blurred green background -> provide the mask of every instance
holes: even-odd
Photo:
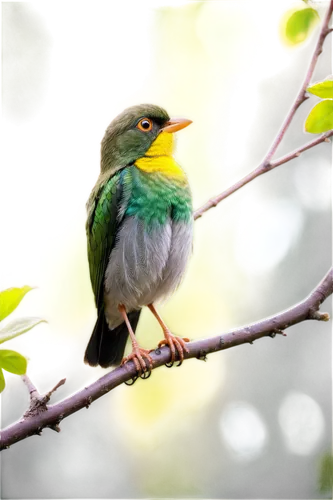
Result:
[[[89,279],[85,235],[85,203],[98,175],[100,141],[108,124],[124,107],[149,101],[165,107],[170,115],[191,118],[194,124],[179,134],[176,157],[189,176],[196,208],[254,168],[265,155],[302,82],[319,28],[304,44],[292,48],[281,40],[281,20],[287,10],[303,2],[243,0],[181,1],[50,1],[38,2],[2,2],[3,43],[3,103],[0,196],[1,212],[0,289],[28,284],[39,287],[25,298],[16,315],[44,316],[49,322],[12,341],[10,347],[29,357],[28,375],[43,393],[65,376],[67,381],[52,398],[55,403],[103,375],[104,370],[83,365],[83,354],[95,321],[95,311]],[[331,324],[304,323],[289,330],[287,338],[266,339],[209,356],[206,363],[192,359],[178,369],[160,368],[146,381],[138,381],[133,387],[121,386],[92,405],[62,422],[60,435],[48,430],[17,444],[2,454],[2,498],[324,498],[317,486],[319,458],[332,447]],[[159,310],[173,332],[193,339],[215,335],[280,311],[303,299],[318,283],[331,264],[330,146],[323,144],[251,183],[195,223],[194,252],[183,285]],[[19,377],[9,375],[2,399],[1,422],[4,427],[20,417],[28,405],[28,392]],[[281,156],[314,137],[303,132],[303,122],[317,99],[312,96],[299,110],[277,154]],[[160,329],[151,314],[144,312],[138,331],[139,343],[152,349],[161,338]],[[321,80],[331,73],[330,41],[319,59],[313,81]],[[321,2],[320,14],[328,3]],[[328,300],[322,310],[329,310]]]

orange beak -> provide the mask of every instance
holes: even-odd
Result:
[[[164,132],[173,133],[182,129],[186,127],[192,123],[192,121],[187,119],[182,118],[178,118],[176,119],[172,119],[165,123],[160,132]]]

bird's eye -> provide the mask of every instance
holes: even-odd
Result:
[[[148,118],[143,118],[138,122],[137,127],[138,129],[145,132],[148,132],[152,130],[153,125],[152,121]]]

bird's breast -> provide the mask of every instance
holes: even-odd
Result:
[[[124,183],[126,194],[124,204],[120,209],[123,215],[122,222],[118,230],[114,246],[111,252],[105,275],[105,310],[109,325],[112,329],[113,321],[119,321],[118,304],[123,303],[128,311],[136,309],[155,301],[172,293],[181,282],[192,247],[193,220],[191,195],[188,184],[172,181],[161,173],[150,173],[142,171],[133,165],[124,172]]]
[[[177,179],[166,175],[158,171],[150,172],[140,170],[136,165],[127,170],[125,184],[129,186],[130,194],[127,199],[125,213],[128,216],[134,216],[141,219],[144,223],[148,232],[157,225],[164,225],[169,217],[179,221],[189,222],[192,218],[192,199],[190,190],[185,173],[183,179]]]
[[[117,306],[120,302],[125,305],[128,311],[141,307],[169,295],[177,288],[183,277],[188,259],[191,253],[193,224],[173,221],[170,217],[164,225],[158,225],[148,232],[143,221],[135,217],[131,216],[126,218],[118,234],[116,244],[111,253],[105,277],[105,293],[106,315],[112,317],[112,310],[117,317]]]

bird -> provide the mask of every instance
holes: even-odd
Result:
[[[140,104],[128,108],[113,119],[106,131],[101,143],[100,174],[87,202],[87,219],[86,226],[88,259],[91,283],[97,310],[97,320],[85,352],[84,363],[105,368],[122,364],[132,360],[140,377],[147,378],[153,366],[150,351],[139,346],[135,333],[142,308],[147,306],[160,324],[165,338],[157,346],[168,345],[171,351],[170,367],[178,358],[178,364],[182,363],[189,339],[173,335],[156,310],[154,303],[170,296],[182,281],[192,249],[193,241],[193,219],[192,196],[187,176],[184,171],[173,158],[174,146],[174,133],[188,126],[193,121],[183,118],[171,119],[165,109],[153,104]],[[132,352],[124,358],[125,346],[129,335],[132,345]]]

